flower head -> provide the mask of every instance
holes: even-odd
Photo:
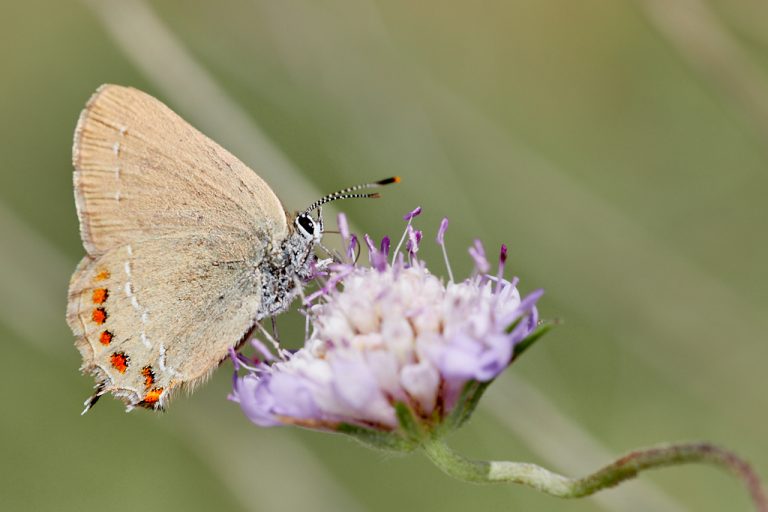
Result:
[[[408,223],[404,237],[407,255],[396,250],[390,258],[388,237],[378,245],[366,235],[370,266],[348,262],[332,264],[321,289],[304,300],[312,330],[303,348],[274,362],[263,356],[257,361],[248,361],[245,375],[237,376],[231,397],[254,423],[264,426],[291,424],[333,431],[352,428],[394,433],[403,427],[402,410],[431,431],[468,404],[465,392],[471,384],[489,383],[510,364],[516,347],[537,329],[536,300],[542,295],[540,290],[521,300],[515,281],[507,281],[502,277],[507,247],[502,248],[498,273],[491,277],[484,249],[478,240],[470,250],[477,267],[473,276],[461,282],[444,281],[432,274],[416,256],[423,235],[410,225],[420,208],[405,216]],[[443,246],[447,223],[444,219],[437,240]],[[355,239],[344,233],[348,246]],[[347,225],[343,216],[339,225]]]

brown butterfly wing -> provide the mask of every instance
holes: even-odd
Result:
[[[257,239],[237,238],[231,233],[222,232],[217,234],[169,236],[123,245],[95,258],[86,255],[72,278],[69,294],[68,323],[78,338],[76,344],[83,358],[82,371],[93,374],[105,392],[111,392],[129,404],[156,408],[165,405],[172,391],[179,386],[190,387],[206,378],[210,373],[247,332],[257,317],[260,305],[260,277],[253,264],[263,256],[263,246]]]
[[[105,84],[90,99],[78,122],[73,150],[75,195],[83,242],[87,252],[71,280],[67,318],[83,358],[83,370],[94,374],[103,392],[110,391],[130,405],[161,406],[175,387],[194,385],[211,372],[255,322],[261,299],[258,264],[270,251],[274,251],[288,234],[286,216],[278,199],[262,179],[225,150],[190,126],[161,102],[135,89]]]
[[[234,156],[191,126],[158,100],[136,89],[113,85],[103,85],[91,98],[78,120],[73,147],[74,187],[83,244],[90,255],[100,254],[127,243],[169,234],[204,232],[217,227],[241,229],[247,232],[263,232],[267,237],[283,239],[288,229],[282,204],[266,183]]]

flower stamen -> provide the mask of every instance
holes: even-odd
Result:
[[[486,274],[490,269],[490,265],[485,255],[485,251],[481,241],[476,239],[473,246],[468,249],[469,254],[473,259],[475,263],[477,272],[482,275]]]
[[[403,218],[407,223],[406,227],[400,240],[394,251],[393,255],[392,264],[394,265],[396,261],[397,256],[400,252],[400,250],[405,240],[408,235],[408,231],[411,226],[412,220],[422,212],[422,208],[419,206],[404,216]]]
[[[448,257],[445,242],[445,234],[447,230],[449,221],[447,217],[442,219],[438,232],[436,240],[441,247],[446,267],[449,277],[450,282],[453,283],[454,279],[452,271]]]

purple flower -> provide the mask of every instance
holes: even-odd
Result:
[[[305,305],[312,330],[303,348],[276,361],[262,359],[249,365],[240,364],[247,369],[245,375],[237,376],[231,397],[254,423],[264,426],[291,424],[333,431],[344,425],[389,432],[395,432],[401,424],[396,407],[403,404],[421,424],[436,426],[461,404],[462,392],[468,384],[489,382],[498,376],[511,362],[516,345],[528,337],[537,327],[536,302],[541,295],[539,290],[522,300],[515,284],[502,278],[507,248],[501,251],[499,272],[492,276],[481,244],[477,241],[470,251],[477,267],[475,276],[461,282],[445,282],[431,273],[416,255],[423,235],[410,226],[411,212],[406,232],[408,257],[396,253],[388,262],[389,239],[379,248],[366,234],[370,265],[358,265],[351,262],[332,264],[321,289],[307,297]],[[444,219],[437,239],[442,246],[447,223]]]

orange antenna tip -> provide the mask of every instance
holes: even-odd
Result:
[[[400,183],[402,179],[398,176],[394,176],[394,177],[387,178],[379,181],[374,184],[377,185],[386,185],[396,183]]]

